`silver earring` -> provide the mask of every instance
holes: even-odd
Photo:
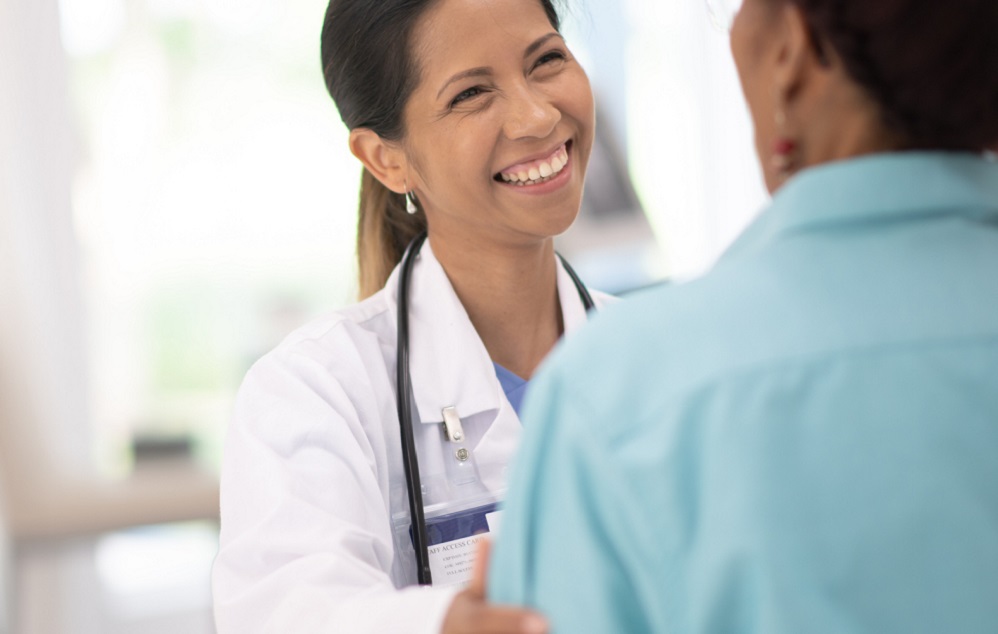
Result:
[[[406,200],[406,210],[408,214],[413,215],[418,212],[418,207],[416,206],[415,197],[409,189],[406,180],[405,185],[405,189],[406,191],[404,195]]]

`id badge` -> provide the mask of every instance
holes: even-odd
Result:
[[[488,534],[497,530],[502,511],[498,509],[496,502],[468,509],[441,514],[425,518],[428,546],[429,564],[433,587],[443,587],[470,583],[474,567],[478,541],[488,538]]]

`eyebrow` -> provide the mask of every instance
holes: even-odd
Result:
[[[560,34],[556,32],[551,32],[539,38],[526,48],[524,54],[524,58],[530,57],[533,54],[549,40],[553,38],[561,38]]]
[[[476,67],[458,73],[449,78],[443,85],[438,93],[437,98],[439,99],[449,85],[455,82],[472,77],[490,76],[493,72],[492,67]],[[549,40],[561,36],[558,32],[551,32],[539,38],[525,48],[524,54],[524,58],[528,58],[533,54]]]
[[[487,76],[493,74],[493,69],[490,67],[479,67],[460,72],[451,77],[441,88],[437,96],[438,100],[450,84],[471,77]]]

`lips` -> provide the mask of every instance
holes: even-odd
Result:
[[[542,157],[519,163],[504,169],[494,176],[495,181],[517,186],[525,186],[541,184],[556,177],[568,165],[571,140],[559,146],[547,155]]]

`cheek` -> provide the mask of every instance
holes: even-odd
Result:
[[[757,152],[762,160],[774,132],[774,115],[771,102],[770,85],[759,63],[759,51],[752,46],[749,29],[744,16],[739,15],[732,30],[730,43],[732,54],[745,100],[748,107],[753,124]]]
[[[425,140],[424,165],[426,169],[422,172],[426,183],[433,191],[442,204],[465,206],[464,198],[470,195],[479,196],[482,185],[487,182],[490,164],[489,160],[488,147],[480,141],[485,135],[485,131],[480,129],[472,132],[467,127],[459,131],[441,132]]]
[[[558,92],[560,105],[563,114],[573,120],[579,126],[580,140],[586,146],[581,148],[587,157],[594,137],[595,115],[595,109],[594,96],[587,75],[580,70],[572,74],[561,87]]]
[[[592,125],[594,117],[594,96],[588,76],[580,69],[575,80],[576,92],[576,96],[580,109],[584,112],[588,123]]]
[[[576,99],[580,112],[580,117],[590,128],[593,126],[595,117],[595,108],[594,97],[590,83],[587,75],[580,70],[575,81],[576,91]]]
[[[742,91],[751,110],[754,104],[754,90],[757,84],[753,67],[751,51],[743,19],[739,16],[736,20],[730,35],[730,46],[732,57],[734,61]]]

